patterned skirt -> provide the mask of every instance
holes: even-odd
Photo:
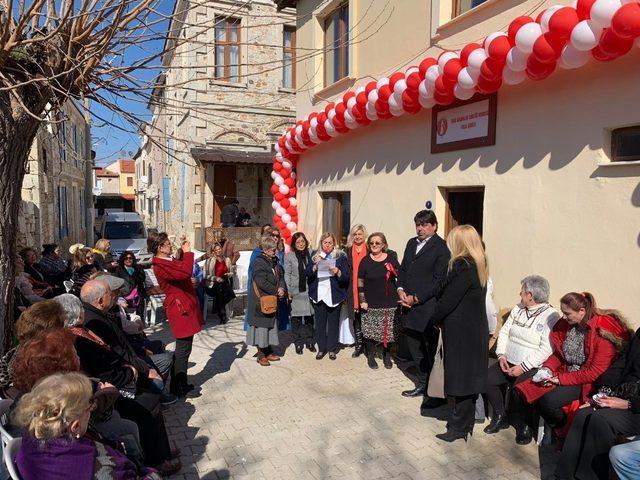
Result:
[[[368,339],[383,343],[386,347],[387,344],[395,341],[397,326],[397,316],[396,314],[397,308],[383,308],[377,309],[369,308],[362,316],[362,326],[363,336]]]

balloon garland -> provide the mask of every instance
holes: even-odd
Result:
[[[512,21],[506,32],[495,32],[486,37],[483,44],[470,43],[459,51],[445,51],[437,58],[427,57],[419,65],[366,84],[353,91],[347,91],[340,102],[327,104],[324,111],[310,113],[305,120],[300,120],[281,137],[275,146],[271,191],[273,195],[274,222],[287,242],[297,229],[298,219],[296,177],[295,169],[301,153],[310,148],[378,120],[385,120],[431,108],[435,105],[448,105],[457,99],[468,100],[476,93],[489,94],[497,91],[503,84],[516,85],[528,78],[535,81],[546,79],[558,68],[573,69],[583,66],[592,58],[601,61],[611,61],[629,52],[634,45],[640,48],[640,0],[577,0],[573,6],[552,6],[543,11],[534,19],[528,16],[521,16]]]

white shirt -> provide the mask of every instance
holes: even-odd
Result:
[[[418,254],[431,238],[432,237],[428,237],[423,240],[421,240],[418,238],[416,238],[416,242],[418,242],[418,245],[416,245],[416,255],[418,255]]]
[[[318,278],[318,284],[317,299],[316,303],[324,302],[327,306],[332,307],[338,305],[338,303],[334,303],[332,298],[331,285],[331,277],[327,277],[323,278]],[[332,253],[326,258],[334,258]]]

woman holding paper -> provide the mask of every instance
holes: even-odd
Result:
[[[341,305],[346,299],[350,276],[350,270],[346,254],[342,251],[335,248],[335,237],[330,233],[325,233],[321,236],[319,248],[307,265],[306,271],[309,287],[309,295],[312,301],[315,315],[315,335],[318,348],[316,359],[321,360],[328,352],[330,359],[335,360],[337,351],[339,331],[339,320]]]

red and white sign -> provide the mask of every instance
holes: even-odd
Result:
[[[437,116],[436,143],[440,145],[443,144],[487,136],[489,132],[489,100],[487,99],[451,109],[438,112]]]

